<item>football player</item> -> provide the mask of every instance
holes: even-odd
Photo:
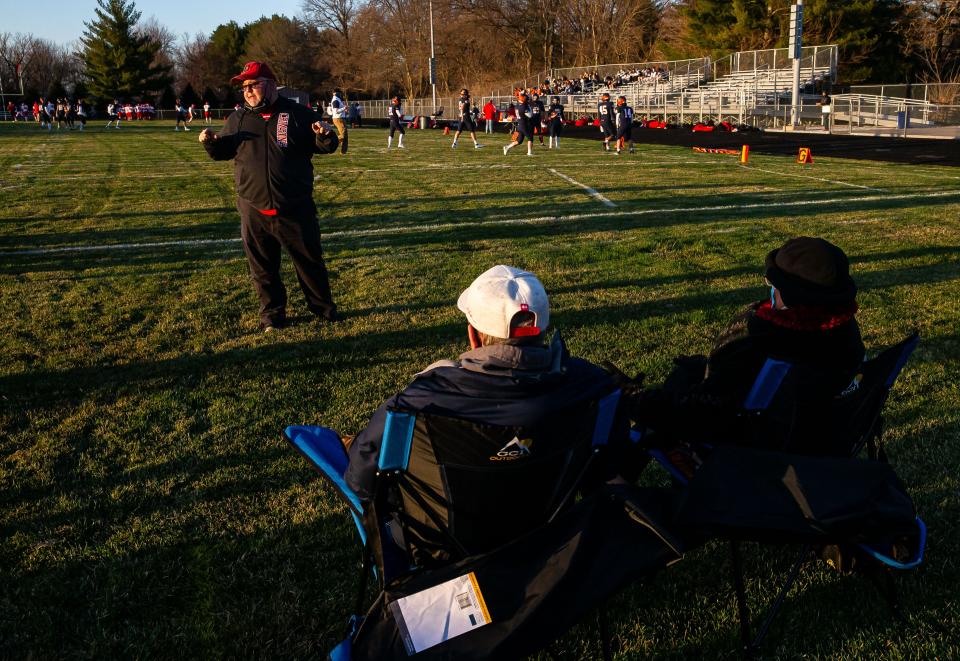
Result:
[[[629,145],[629,153],[635,152],[632,136],[633,109],[627,104],[625,96],[619,96],[616,105],[616,153],[619,155],[624,147],[625,143]]]
[[[549,148],[553,149],[554,147],[559,148],[559,138],[562,131],[564,116],[564,106],[560,104],[560,100],[559,96],[553,96],[548,111],[547,119],[549,135]]]
[[[532,115],[531,122],[532,132],[538,136],[540,145],[544,145],[543,137],[546,114],[543,102],[539,98],[539,94],[533,91],[530,106]]]
[[[508,154],[509,150],[527,140],[527,156],[533,156],[532,149],[532,138],[531,123],[533,114],[529,102],[527,92],[521,91],[518,96],[517,117],[517,129],[512,135],[512,142],[503,148],[504,155]]]
[[[465,128],[469,133],[475,148],[480,148],[484,145],[479,144],[476,137],[476,124],[471,109],[471,100],[468,88],[463,88],[460,93],[458,104],[460,115],[460,119],[457,131],[455,132],[451,148],[456,148],[458,139]]]
[[[598,105],[598,113],[601,132],[603,136],[603,149],[610,152],[610,142],[614,137],[615,133],[614,120],[614,104],[610,101],[610,93],[604,92]]]
[[[395,96],[392,100],[388,113],[390,123],[387,149],[390,149],[392,145],[394,134],[399,131],[398,148],[404,149],[403,140],[405,133],[404,129],[401,123],[403,118],[403,114],[401,104],[400,96]]]

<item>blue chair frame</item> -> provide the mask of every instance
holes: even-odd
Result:
[[[395,578],[371,562],[370,533],[363,522],[368,513],[364,503],[346,482],[344,477],[349,461],[349,457],[338,434],[329,428],[318,426],[290,425],[284,431],[284,436],[293,446],[328,483],[347,506],[358,532],[362,550],[357,592],[345,639],[336,645],[329,655],[333,661],[350,661],[352,648],[351,643],[361,623],[368,574],[372,571],[382,587],[388,580]],[[393,410],[387,412],[378,459],[378,470],[375,491],[380,489],[383,479],[394,479],[408,469],[417,413]],[[549,520],[553,520],[569,501],[594,458],[608,442],[621,393],[617,390],[599,400],[591,443],[592,451],[586,463],[579,471],[572,487],[559,503]],[[444,532],[455,546],[460,544],[438,520],[434,523]],[[379,533],[380,540],[392,540],[385,528]],[[608,657],[608,650],[604,649],[604,656]]]
[[[742,558],[738,541],[730,540],[735,589],[744,650],[749,656],[758,653],[762,643],[787,594],[799,576],[799,571],[813,546],[808,544],[803,546],[790,569],[785,583],[772,603],[755,637],[750,634],[750,616],[746,601]],[[789,362],[768,358],[758,374],[743,404],[744,413],[758,415],[769,409],[792,367]],[[899,352],[892,368],[883,381],[884,392],[874,418],[865,433],[853,446],[851,456],[856,456],[869,442],[871,458],[884,460],[881,450],[871,444],[882,435],[882,410],[890,390],[919,342],[918,334],[914,333],[899,344]],[[878,549],[863,543],[857,545],[863,552],[885,566],[897,570],[909,570],[918,567],[923,561],[927,537],[926,525],[918,515],[916,519],[918,534],[918,544],[912,557],[905,561],[899,561]],[[654,447],[646,451],[680,485],[688,485],[689,477],[674,464],[664,452]],[[887,574],[886,592],[881,588],[894,613],[898,615],[900,610],[892,578]],[[642,433],[631,431],[634,442],[642,442]],[[696,446],[708,452],[711,445],[699,442]]]

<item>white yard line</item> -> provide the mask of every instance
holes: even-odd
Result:
[[[781,172],[739,164],[739,167],[750,170],[754,170],[786,177],[810,179],[833,184],[881,192],[885,191],[878,188],[823,178],[794,173],[789,173]]]
[[[594,189],[573,179],[570,177],[552,168],[547,168],[550,172],[571,184],[581,188],[586,191],[589,195],[608,207],[613,208],[617,206],[617,205]]]
[[[433,169],[447,169],[452,173],[465,169],[543,169],[543,164],[518,164],[495,163],[491,164],[426,164],[422,166]],[[322,175],[315,175],[314,180],[318,181],[330,178],[328,174],[353,173],[365,174],[370,173],[394,173],[407,169],[405,166],[395,168],[338,168]],[[658,161],[622,160],[616,161],[619,165],[640,166],[698,164],[703,165],[703,161],[670,161],[666,162]],[[586,163],[577,165],[584,168],[609,168],[609,163]]]
[[[744,211],[754,209],[766,209],[812,207],[834,204],[896,200],[925,199],[935,199],[947,197],[960,197],[960,190],[893,195],[877,195],[858,197],[813,199],[778,202],[769,201],[760,203],[647,209],[517,218],[490,217],[486,220],[456,223],[438,223],[358,230],[349,230],[322,233],[325,239],[393,235],[492,226],[509,226],[555,224],[602,218],[654,215],[684,214],[723,211]],[[147,248],[188,247],[240,243],[240,238],[225,239],[206,239],[158,242],[95,245],[32,249],[0,252],[0,257],[9,257],[66,253],[77,253],[105,251],[140,250]]]
[[[891,163],[887,166],[868,165],[861,163],[857,163],[855,167],[859,170],[873,170],[883,172],[889,175],[902,175],[908,177],[916,176],[934,179],[960,179],[960,176],[952,175],[929,170],[922,170],[917,166],[907,164],[895,163]],[[941,166],[946,168],[951,166]],[[909,170],[905,169],[909,166]]]
[[[0,252],[0,256],[41,255],[63,253],[78,253],[100,251],[113,251],[138,250],[147,248],[190,247],[239,243],[240,238],[231,238],[229,239],[202,239],[175,241],[96,245],[92,246],[72,246],[44,249],[34,249],[4,252]]]
[[[229,178],[233,178],[232,173],[212,173],[184,172],[180,172],[167,174],[144,174],[125,172],[122,176],[137,180],[146,179],[168,179],[191,178],[213,178],[218,177]],[[110,175],[103,173],[96,174],[76,174],[66,175],[58,174],[54,177],[57,181],[68,180],[94,180]]]

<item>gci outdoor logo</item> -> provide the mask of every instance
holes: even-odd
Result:
[[[531,454],[532,439],[524,439],[522,440],[515,436],[514,438],[498,451],[496,455],[490,457],[490,461],[510,461],[526,457]]]

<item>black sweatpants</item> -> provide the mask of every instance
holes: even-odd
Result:
[[[237,200],[241,218],[241,235],[252,281],[260,300],[260,322],[262,326],[282,324],[286,321],[286,290],[280,278],[281,247],[287,252],[293,262],[299,284],[311,313],[323,318],[331,318],[336,313],[322,252],[319,227],[316,215],[309,211],[303,216],[282,215],[266,216],[242,200]]]

